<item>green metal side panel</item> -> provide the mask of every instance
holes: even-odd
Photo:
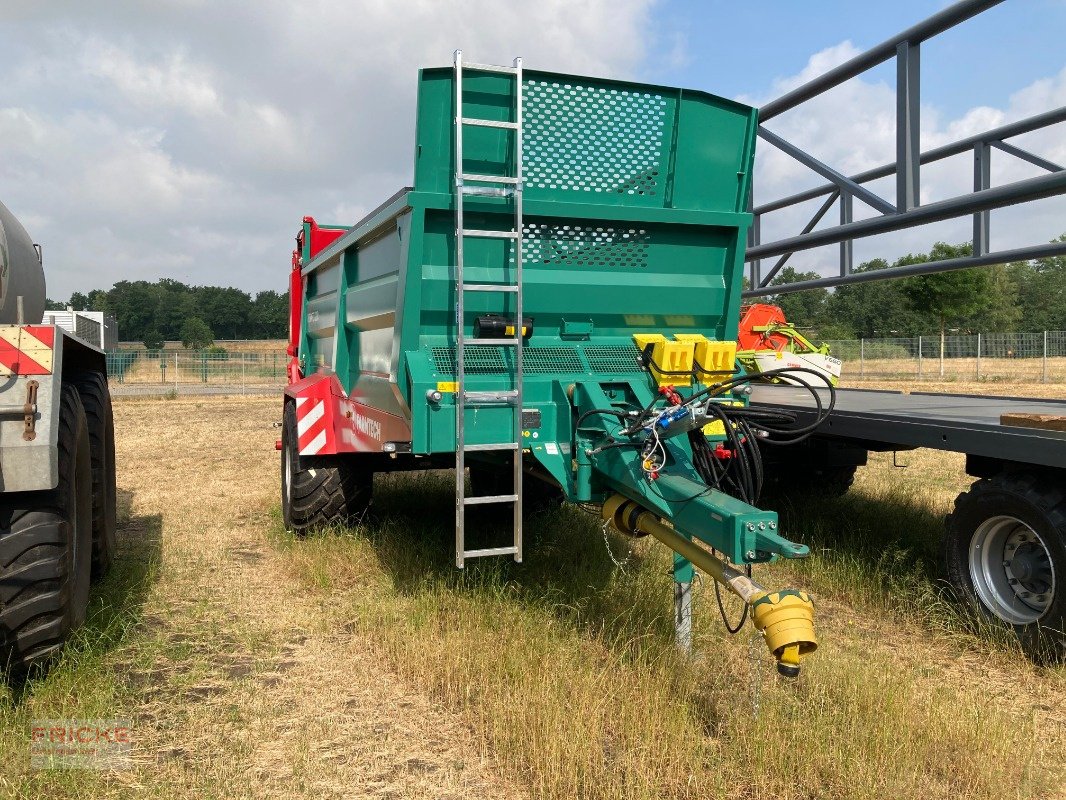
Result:
[[[521,236],[525,314],[535,322],[525,350],[525,408],[533,413],[526,440],[537,458],[568,460],[559,448],[573,439],[566,387],[583,379],[648,386],[631,337],[635,333],[701,333],[716,340],[734,339],[739,315],[743,244],[751,217],[743,211],[749,190],[757,114],[749,107],[701,92],[527,71],[524,88],[524,229]],[[415,453],[454,452],[454,411],[447,385],[453,381],[455,336],[454,81],[451,67],[420,72],[414,186],[371,214],[305,269],[308,279],[303,349],[308,364],[336,370],[343,386],[376,406],[410,418]],[[468,127],[464,131],[465,173],[513,175],[509,129]],[[514,84],[510,76],[464,73],[464,117],[511,120]],[[478,283],[508,282],[513,276],[516,244],[505,239],[465,240],[466,281]],[[469,348],[467,389],[512,389],[512,353],[506,348]],[[469,197],[465,204],[468,227],[509,231],[514,217],[510,199]],[[513,410],[483,407],[470,411],[467,439],[471,444],[509,438]],[[473,292],[466,297],[468,335],[478,314],[513,314],[512,296]],[[444,387],[445,397],[438,406],[425,402],[426,391]]]
[[[713,95],[696,91],[526,70],[524,74],[523,149],[526,201],[578,202],[631,207],[734,211],[743,211],[750,179],[756,129],[756,109]],[[422,69],[419,80],[415,188],[423,192],[452,194],[454,170],[454,77],[452,68]],[[513,104],[514,81],[509,76],[464,72],[464,116],[507,121]],[[514,175],[513,164],[508,164],[510,130],[468,127],[464,132],[465,171],[479,174]]]

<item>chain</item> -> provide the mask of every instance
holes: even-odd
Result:
[[[748,644],[748,653],[750,684],[750,696],[753,719],[758,719],[760,708],[761,690],[763,679],[763,673],[760,667],[760,659],[756,642],[762,638],[757,630],[752,625],[752,632]]]
[[[609,556],[615,567],[624,573],[626,565],[631,561],[633,553],[631,546],[627,546],[627,553],[624,560],[620,561],[616,558],[611,548],[608,536],[608,530],[609,522],[605,520],[602,526],[602,534],[606,549]]]

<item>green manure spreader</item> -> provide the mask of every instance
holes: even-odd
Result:
[[[296,532],[359,518],[370,505],[374,472],[455,467],[455,564],[479,557],[506,556],[522,561],[523,509],[561,500],[595,506],[623,534],[655,537],[673,551],[679,641],[688,642],[690,618],[689,591],[694,565],[746,601],[783,675],[797,675],[802,657],[816,649],[811,600],[803,591],[765,589],[750,578],[750,564],[807,555],[807,548],[783,537],[776,514],[757,507],[762,480],[761,446],[794,442],[811,432],[831,409],[832,399],[813,422],[800,427],[788,413],[757,411],[748,404],[750,379],[735,361],[748,197],[757,125],[755,109],[703,92],[524,70],[519,59],[510,67],[465,63],[457,51],[454,66],[419,72],[414,181],[354,226],[325,226],[305,217],[292,261],[289,384],[286,389],[281,450],[285,525]],[[496,503],[513,509],[513,535],[493,546],[469,548],[478,533],[471,507]],[[796,384],[817,383],[817,372],[796,379]]]

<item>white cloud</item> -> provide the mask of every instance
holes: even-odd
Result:
[[[285,287],[291,239],[304,213],[329,222],[350,223],[412,179],[416,72],[419,67],[449,64],[457,45],[473,59],[503,63],[520,54],[529,68],[623,77],[632,74],[644,58],[650,0],[591,0],[580,4],[551,0],[535,4],[472,0],[460,3],[329,0],[230,0],[226,2],[113,0],[104,6],[68,0],[50,0],[6,10],[0,46],[6,57],[7,81],[0,99],[0,196],[48,251],[49,293],[57,298],[122,280],[168,276],[195,283],[227,283],[251,290]]]

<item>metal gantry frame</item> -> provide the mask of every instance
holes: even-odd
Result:
[[[891,59],[896,59],[896,161],[855,175],[846,176],[760,124],[759,137],[829,181],[823,185],[757,206],[749,200],[749,209],[753,214],[746,258],[749,264],[749,289],[743,296],[751,297],[1047,257],[1066,255],[1065,242],[1043,243],[992,253],[989,244],[990,211],[1019,203],[1066,194],[1066,169],[1004,140],[1066,121],[1065,106],[921,153],[919,146],[920,104],[920,44],[994,6],[1003,0],[963,0],[760,108],[760,123],[764,123]],[[853,241],[858,239],[968,215],[973,215],[973,256],[857,273],[853,272]],[[975,155],[973,192],[924,205],[920,204],[920,166],[970,151]],[[839,275],[775,286],[769,285],[795,252],[839,243]],[[761,240],[762,221],[765,215],[820,198],[825,200],[798,235],[767,242]],[[990,181],[990,161],[993,148],[1044,169],[1049,174],[992,187]],[[894,175],[896,179],[896,195],[894,203],[869,190],[864,184]],[[854,221],[854,203],[856,199],[879,212],[877,216]],[[835,204],[839,206],[839,224],[816,229]],[[772,267],[763,273],[763,259],[778,257]]]

